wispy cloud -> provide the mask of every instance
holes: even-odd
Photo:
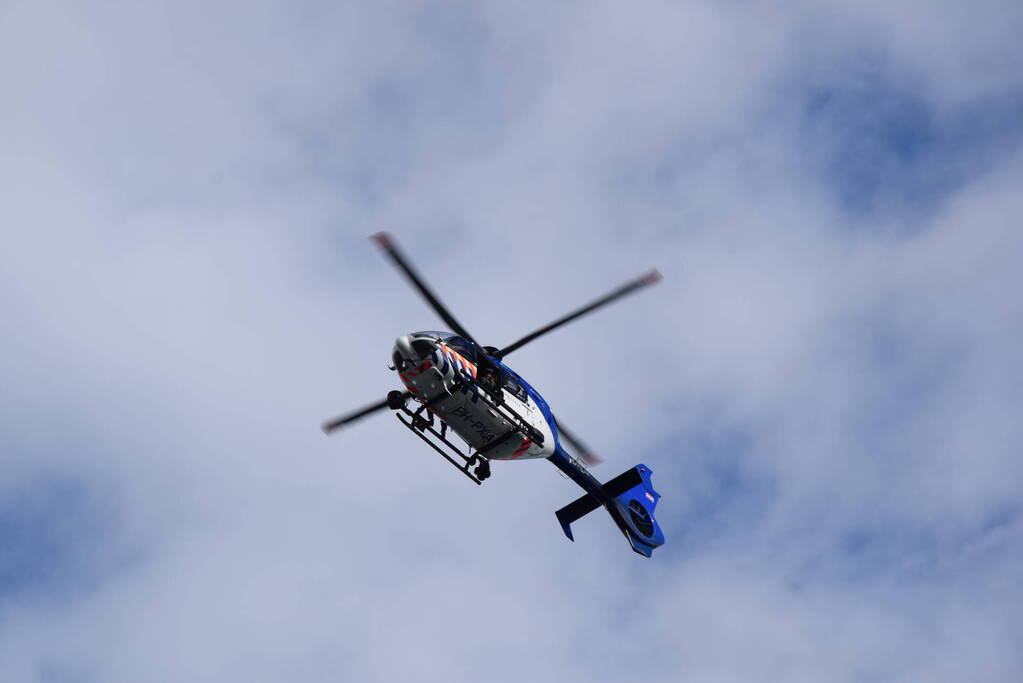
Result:
[[[537,5],[438,3],[105,5],[85,11],[57,3],[18,3],[0,10],[0,85],[6,95],[0,154],[0,309],[6,322],[0,362],[0,679],[7,680],[629,680],[1018,680],[1020,522],[1020,359],[1021,161],[1019,8],[994,0],[967,9],[952,2],[775,8],[755,3],[656,2]],[[668,542],[649,563],[635,559],[605,519],[580,520],[574,545],[565,541],[551,513],[577,494],[542,461],[497,467],[486,487],[473,491],[384,417],[328,441],[316,428],[326,415],[380,397],[394,382],[384,365],[395,335],[439,324],[364,238],[391,229],[475,335],[499,345],[653,265],[666,275],[662,285],[517,353],[513,364],[606,459],[604,479],[641,460],[654,468]]]

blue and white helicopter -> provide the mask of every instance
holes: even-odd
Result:
[[[568,539],[574,540],[570,524],[603,505],[636,552],[647,557],[666,540],[653,514],[660,495],[652,488],[650,469],[641,463],[602,485],[583,465],[601,462],[556,419],[543,397],[502,361],[504,357],[527,343],[575,319],[661,279],[655,270],[623,285],[603,297],[502,348],[479,345],[431,291],[388,235],[383,232],[372,237],[454,332],[422,331],[402,335],[395,341],[390,369],[396,371],[406,390],[389,392],[386,399],[323,424],[322,429],[328,433],[388,407],[404,425],[478,485],[491,475],[490,461],[546,458],[587,492],[555,513]],[[450,430],[469,447],[464,450],[447,438]],[[578,461],[563,446],[569,444],[579,456]]]

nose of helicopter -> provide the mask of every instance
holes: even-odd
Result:
[[[394,349],[392,353],[392,361],[394,369],[399,372],[403,371],[406,366],[411,363],[412,353],[410,335],[405,335],[397,338],[395,342]]]
[[[404,335],[397,338],[395,342],[395,350],[404,358],[409,359],[413,357],[411,342],[411,335]]]
[[[421,333],[412,333],[397,338],[392,356],[393,363],[396,369],[400,370],[409,365],[417,365],[424,361],[430,359],[436,347],[436,343],[434,339],[425,336]]]

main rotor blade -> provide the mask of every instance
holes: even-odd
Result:
[[[537,338],[559,327],[637,290],[657,282],[662,278],[657,270],[652,270],[638,278],[628,282],[601,298],[535,331],[510,345],[503,348],[493,355],[500,359]]]
[[[387,233],[380,232],[371,237],[389,256],[431,306],[440,316],[452,331],[467,339],[475,345],[475,341],[465,328],[460,324],[448,310],[436,297],[400,251]]]
[[[365,407],[353,413],[348,414],[326,422],[321,426],[324,433],[329,434],[333,431],[346,425],[359,420],[373,413],[388,407],[388,398]],[[408,392],[404,392],[403,397],[406,400],[412,395]]]
[[[576,455],[588,465],[595,465],[603,462],[603,459],[594,454],[592,451],[575,436],[565,428],[562,422],[558,419],[557,424],[560,438],[568,443],[573,449]]]

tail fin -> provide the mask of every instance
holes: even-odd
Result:
[[[634,551],[647,557],[651,556],[653,550],[663,544],[665,539],[653,513],[660,496],[652,487],[651,470],[641,463],[602,485],[599,492],[587,493],[555,513],[568,539],[574,540],[570,524],[603,505],[617,525],[630,542]]]

